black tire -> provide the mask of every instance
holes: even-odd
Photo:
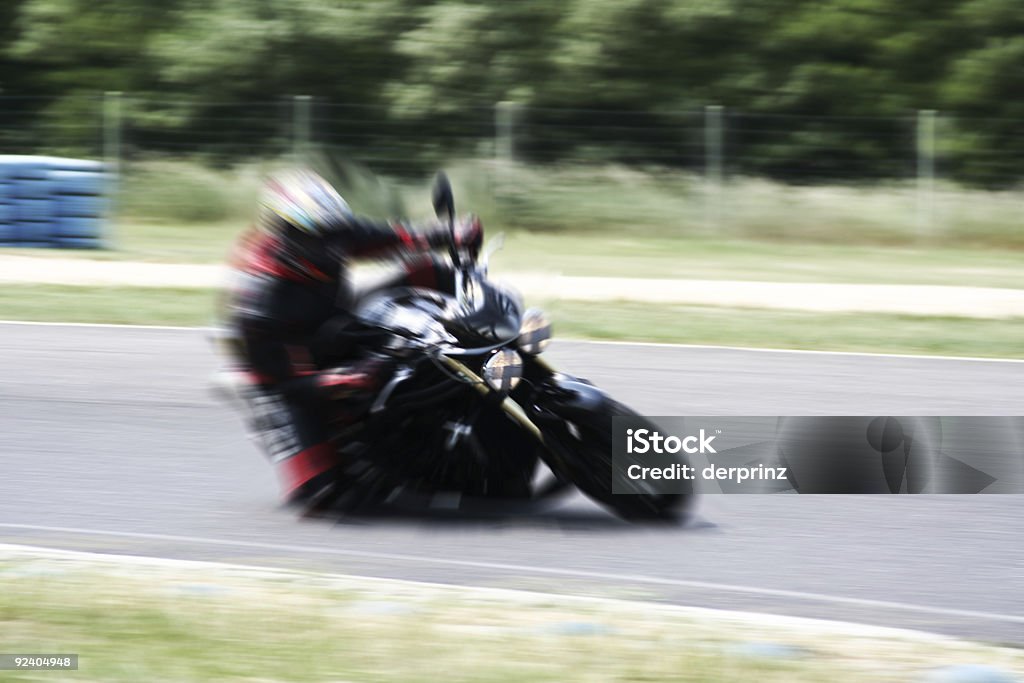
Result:
[[[567,421],[555,438],[567,454],[572,454],[563,473],[587,496],[610,509],[623,519],[639,522],[675,521],[683,517],[693,495],[640,492],[633,494],[612,494],[613,467],[612,458],[612,416],[626,416],[642,419],[637,412],[620,403],[610,400],[605,403],[602,411],[576,414],[570,418],[563,416]],[[657,428],[650,422],[650,429]]]

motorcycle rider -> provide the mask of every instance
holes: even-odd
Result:
[[[340,366],[336,354],[326,370],[320,347],[335,353],[343,346],[353,320],[352,309],[358,297],[351,282],[349,266],[353,260],[380,257],[405,257],[404,264],[373,289],[412,285],[454,292],[453,267],[430,254],[431,249],[452,246],[476,252],[482,239],[481,223],[474,216],[457,223],[454,230],[437,222],[415,229],[403,222],[379,221],[355,215],[340,194],[322,176],[303,168],[267,180],[256,226],[241,239],[232,260],[236,278],[227,296],[229,322],[240,341],[236,352],[252,383],[246,395],[253,414],[253,425],[278,473],[286,502],[303,502],[320,496],[333,481],[341,460],[329,439],[328,414],[340,406],[352,413],[365,409],[373,390],[381,386],[384,369],[380,360],[347,357]]]

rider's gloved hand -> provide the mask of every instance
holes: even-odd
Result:
[[[419,230],[412,236],[412,246],[414,250],[424,250],[435,249],[449,246],[452,242],[452,231],[448,224],[439,221]]]
[[[457,248],[465,250],[475,257],[479,252],[482,245],[483,237],[483,231],[482,224],[478,216],[474,214],[469,214],[458,222],[455,229],[454,242]]]
[[[380,382],[376,364],[367,363],[322,371],[316,376],[318,386],[327,397],[333,399],[343,399],[375,389]]]
[[[330,399],[346,398],[373,390],[380,386],[384,365],[381,360],[374,358],[369,358],[355,361],[350,365],[322,371],[316,374],[316,384]]]
[[[475,256],[481,248],[483,237],[482,223],[476,215],[470,214],[459,220],[454,226],[454,230],[445,223],[439,222],[417,233],[417,245],[421,248],[439,248],[453,245],[457,248],[464,250]]]

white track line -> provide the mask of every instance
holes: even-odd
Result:
[[[4,325],[27,326],[54,327],[89,328],[112,329],[140,329],[186,331],[205,331],[211,329],[207,327],[185,326],[172,326],[129,324],[70,322],[25,321],[15,320],[0,320],[0,324]]]
[[[585,344],[599,345],[706,350],[736,351],[781,354],[801,354],[864,357],[908,359],[1008,363],[1024,363],[1024,359],[914,354],[903,354],[800,349],[773,348],[671,343],[576,339],[570,338],[560,338],[564,341]]]
[[[665,348],[773,353],[774,354],[804,354],[877,358],[888,358],[1001,363],[1024,364],[1024,359],[1017,359],[917,354],[895,354],[863,352],[752,347],[655,342],[645,342],[579,339],[568,337],[559,337],[554,340],[580,344],[648,348]],[[183,331],[206,332],[212,327],[143,325],[129,324],[24,321],[10,320],[0,320],[0,325],[95,328]]]
[[[935,607],[902,602],[837,596],[808,592],[639,575],[491,562],[365,551],[329,547],[311,546],[152,533],[98,530],[81,528],[23,524],[0,523],[0,528],[134,539],[177,542],[209,546],[220,546],[326,555],[344,556],[412,563],[513,571],[522,573],[604,580],[621,583],[638,583],[786,598],[815,602],[877,608],[945,616],[1024,624],[1024,616],[969,610]]]

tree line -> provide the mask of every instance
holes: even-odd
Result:
[[[1018,0],[522,0],[349,0],[6,0],[0,4],[0,144],[12,151],[55,140],[68,147],[95,142],[96,95],[108,90],[130,93],[133,142],[141,150],[214,152],[230,158],[253,153],[253,141],[287,138],[287,94],[314,96],[314,126],[325,141],[363,151],[386,149],[414,164],[436,153],[471,153],[494,134],[493,104],[505,100],[521,104],[517,151],[537,163],[590,158],[628,163],[700,167],[707,141],[702,109],[709,104],[724,106],[727,171],[795,180],[882,178],[912,175],[917,110],[939,110],[938,159],[943,175],[974,184],[1006,185],[1024,176],[1024,16]]]

